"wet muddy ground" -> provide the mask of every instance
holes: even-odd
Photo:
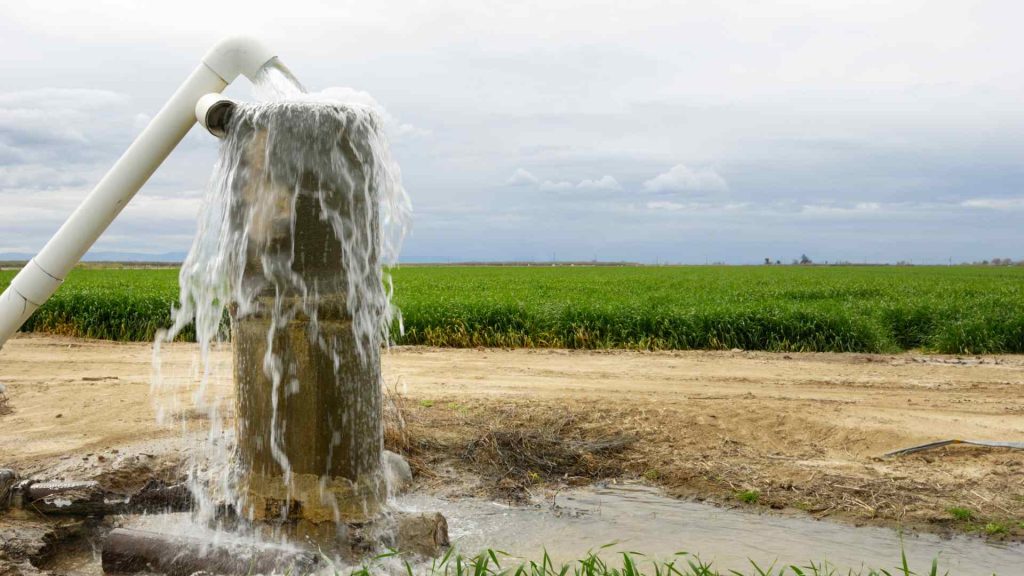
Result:
[[[777,516],[834,519],[849,525],[897,526],[939,534],[966,533],[997,542],[1020,541],[1024,530],[1024,452],[955,446],[898,458],[883,458],[885,452],[944,438],[1024,441],[1024,356],[958,357],[922,355],[784,354],[733,352],[600,352],[402,348],[384,355],[386,383],[390,390],[388,444],[412,460],[421,491],[445,498],[473,496],[508,504],[524,503],[601,479],[630,480],[661,487],[668,494]],[[176,344],[163,349],[161,377],[181,388],[169,398],[152,395],[153,347],[30,335],[11,340],[0,355],[0,382],[6,386],[7,410],[0,417],[0,465],[16,468],[24,477],[96,479],[107,488],[130,493],[152,478],[173,482],[189,446],[181,434],[202,431],[205,415],[192,410],[189,384],[195,381],[198,361],[194,345]],[[215,353],[216,372],[209,392],[231,404],[230,353],[226,348]],[[954,518],[953,507],[969,511],[970,519]]]

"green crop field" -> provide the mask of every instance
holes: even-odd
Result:
[[[951,353],[1024,353],[1024,267],[463,267],[417,266],[394,270],[395,302],[402,311],[404,334],[394,333],[398,343],[464,347],[479,346],[671,349],[724,349],[885,352],[912,349]],[[170,305],[177,299],[177,270],[79,269],[24,328],[28,330],[121,340],[151,340],[157,329],[168,325]],[[5,287],[14,272],[0,272],[0,288]]]

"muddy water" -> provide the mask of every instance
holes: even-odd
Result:
[[[823,521],[727,509],[665,497],[657,489],[629,484],[565,491],[534,507],[514,507],[486,501],[466,499],[450,501],[416,493],[399,499],[397,506],[410,510],[438,510],[447,516],[453,543],[463,553],[474,553],[486,547],[500,549],[518,557],[536,559],[545,548],[557,562],[571,561],[604,544],[617,543],[601,553],[606,560],[615,560],[612,553],[631,550],[662,559],[684,551],[711,562],[721,570],[750,568],[750,559],[763,566],[773,563],[802,565],[827,560],[844,574],[849,569],[894,568],[900,559],[900,536],[895,530],[870,527],[855,527]],[[1024,568],[1024,546],[989,544],[971,537],[942,538],[934,535],[907,535],[902,542],[912,569],[927,574],[933,558],[939,557],[940,569],[959,576],[1020,574]]]

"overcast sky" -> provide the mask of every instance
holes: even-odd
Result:
[[[39,1],[0,4],[0,253],[38,251],[216,40],[231,32],[262,37],[311,90],[344,86],[369,93],[388,110],[392,143],[414,206],[414,226],[403,252],[404,261],[589,259],[678,262],[790,260],[804,253],[817,260],[946,262],[1024,255],[1024,4],[1018,2],[925,1],[653,2],[638,0],[587,3],[550,0],[423,2],[341,1],[225,2]],[[96,246],[97,251],[160,253],[187,251],[200,198],[216,156],[215,139],[195,128]],[[244,100],[252,96],[244,78],[228,92]]]

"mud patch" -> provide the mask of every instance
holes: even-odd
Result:
[[[31,574],[36,570],[45,569],[56,561],[58,553],[73,545],[87,534],[90,527],[84,519],[67,519],[55,520],[28,513],[16,512],[0,513],[0,574]]]

